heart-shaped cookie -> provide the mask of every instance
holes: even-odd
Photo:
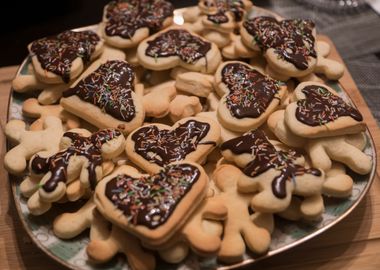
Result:
[[[256,50],[262,50],[270,67],[282,74],[295,77],[305,76],[314,70],[317,60],[317,54],[315,50],[315,39],[316,33],[314,23],[309,20],[297,19],[277,21],[275,18],[262,16],[247,20],[242,24],[241,31],[242,41],[249,47]]]
[[[218,119],[223,126],[231,130],[241,132],[247,131],[251,129],[255,129],[265,122],[267,118],[278,106],[286,93],[286,85],[270,78],[264,75],[246,63],[234,61],[224,63],[219,66],[215,76],[216,91],[222,97],[219,103],[218,110]]]
[[[141,65],[148,69],[159,70],[164,70],[180,66],[193,71],[199,71],[207,73],[212,73],[215,71],[221,60],[221,56],[220,52],[215,44],[209,42],[203,38],[182,28],[172,27],[172,28],[164,30],[152,36],[141,42],[137,50],[137,55]]]
[[[185,162],[180,162],[166,165],[158,174],[152,175],[141,174],[134,168],[130,166],[123,166],[119,168],[113,173],[102,180],[97,186],[95,196],[95,202],[99,211],[109,220],[135,235],[148,244],[156,244],[165,242],[178,231],[206,195],[208,183],[208,178],[202,167],[198,164]]]
[[[220,137],[220,129],[218,124],[209,118],[197,117],[190,117],[182,119],[174,124],[173,127],[161,124],[150,124],[137,129],[130,134],[127,139],[126,151],[127,155],[131,161],[149,173],[157,173],[161,168],[170,163],[183,160],[197,162],[201,162],[215,147],[219,141]]]
[[[30,161],[30,170],[33,175],[44,175],[41,182],[40,196],[42,200],[49,201],[54,201],[59,200],[66,190],[66,185],[79,177],[82,185],[85,187],[91,186],[93,190],[97,183],[103,176],[101,164],[102,165],[104,159],[109,159],[119,155],[123,150],[125,139],[120,131],[112,129],[106,129],[95,132],[88,138],[74,132],[65,132],[61,141],[61,146],[63,150],[49,157],[43,157],[36,154]]]
[[[326,85],[314,82],[305,82],[298,85],[294,93],[295,98],[297,101],[290,104],[286,107],[285,114],[285,123],[293,133],[299,136],[311,138],[342,135],[351,134],[355,134],[365,130],[365,124],[362,116],[358,110],[346,102],[332,89]]]
[[[135,47],[139,42],[148,37],[150,32],[156,32],[168,26],[172,23],[173,10],[173,6],[169,1],[161,0],[119,0],[115,1],[112,1],[104,7],[103,23],[104,22],[101,28],[104,37],[107,43],[120,48],[128,48]]]
[[[84,68],[84,64],[97,57],[102,52],[103,42],[96,33],[89,31],[80,31],[76,32],[68,30],[54,36],[47,37],[34,41],[28,46],[32,59],[34,69],[39,80],[48,83],[68,83],[69,81],[78,77]]]
[[[76,83],[73,87],[65,91],[61,100],[61,105],[68,111],[82,118],[100,128],[104,128],[109,127],[118,128],[126,133],[141,125],[145,115],[141,99],[135,92],[136,81],[135,74],[131,66],[127,62],[120,60],[111,60],[102,64],[95,70],[89,74],[83,74],[80,81]]]

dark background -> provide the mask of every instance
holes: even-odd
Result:
[[[33,40],[46,36],[58,33],[64,30],[94,24],[100,22],[102,15],[104,5],[110,0],[71,0],[49,1],[41,1],[37,0],[31,1],[19,1],[11,0],[7,2],[5,7],[2,2],[0,21],[0,66],[15,65],[19,64],[25,57],[28,53],[26,47]],[[176,8],[197,4],[198,0],[187,0],[181,1],[171,0]]]

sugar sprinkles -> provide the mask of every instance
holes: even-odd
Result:
[[[200,175],[200,171],[192,165],[188,164],[167,165],[159,174],[148,176],[143,176],[139,178],[134,178],[126,174],[119,175],[112,179],[107,183],[105,193],[108,199],[121,210],[131,224],[136,225],[144,225],[151,229],[157,228],[168,220],[178,204],[191,188],[198,179]]]

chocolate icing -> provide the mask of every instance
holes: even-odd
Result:
[[[324,87],[316,85],[310,85],[303,88],[302,91],[307,98],[297,101],[296,118],[303,123],[310,126],[316,126],[323,125],[335,120],[340,117],[345,116],[349,116],[358,121],[362,121],[363,118],[359,111],[345,102],[343,99],[338,96],[333,94]]]
[[[294,180],[296,177],[306,174],[311,174],[317,176],[321,176],[321,171],[314,168],[307,168],[295,164],[296,159],[301,156],[293,150],[283,151],[278,151],[270,142],[263,131],[259,130],[255,130],[245,134],[242,136],[227,141],[221,145],[221,150],[229,150],[236,155],[245,154],[252,154],[252,159],[243,170],[244,174],[250,177],[254,177],[263,173],[272,168],[278,171],[281,173],[272,180],[272,191],[275,196],[281,199],[286,197],[286,181]]]
[[[43,38],[32,42],[30,50],[32,54],[36,55],[39,62],[44,70],[49,71],[62,77],[62,80],[67,84],[70,80],[70,75],[72,63],[78,57],[82,58],[83,62],[85,63],[89,62],[92,54],[95,50],[96,46],[100,40],[99,36],[95,33],[91,31],[82,31],[78,32],[70,31],[65,31],[57,35]]]
[[[101,148],[103,144],[117,137],[122,135],[118,130],[110,129],[104,129],[94,133],[89,137],[83,137],[76,133],[70,132],[66,132],[63,136],[71,139],[71,144],[67,149],[63,150],[52,156],[47,158],[44,158],[37,155],[31,160],[31,170],[36,174],[51,172],[50,178],[43,184],[42,188],[47,192],[53,192],[56,188],[59,182],[67,182],[67,170],[70,158],[74,156],[80,156],[85,157],[88,161],[88,165],[87,169],[89,176],[89,181],[92,189],[95,188],[97,181],[96,168],[102,165],[103,160],[101,154]]]
[[[208,20],[211,21],[216,24],[221,24],[225,23],[229,21],[228,17],[226,15],[227,12],[231,12],[233,14],[235,21],[239,22],[240,21],[242,20],[245,9],[244,3],[240,0],[214,0],[216,9],[217,9],[216,13],[207,15]],[[212,7],[215,5],[213,4],[210,6]],[[206,4],[204,5],[208,6],[208,2],[207,5]]]
[[[105,195],[117,208],[121,210],[128,219],[131,224],[136,225],[143,225],[151,229],[155,229],[166,222],[170,218],[176,207],[200,177],[200,171],[195,166],[188,164],[167,165],[159,174],[146,177],[134,178],[128,175],[119,175],[109,181],[106,185]]]
[[[180,29],[172,29],[158,35],[154,40],[148,41],[148,46],[145,53],[148,56],[156,58],[159,57],[163,57],[178,56],[183,61],[187,63],[191,64],[203,57],[205,57],[208,52],[211,48],[211,43],[203,40],[197,36],[192,35],[191,33],[186,30]]]
[[[180,125],[175,130],[160,130],[157,126],[153,125],[140,128],[131,136],[135,144],[134,148],[135,152],[150,162],[162,166],[170,163],[176,161],[184,160],[188,154],[196,150],[199,144],[211,144],[215,145],[215,142],[205,142],[201,143],[202,139],[206,137],[210,129],[210,125],[207,123],[201,122],[194,120],[190,120]]]
[[[289,20],[283,20],[279,22],[274,18],[270,17],[255,17],[255,18],[245,21],[243,25],[249,34],[253,36],[255,40],[262,50],[266,50],[270,48],[274,49],[276,54],[281,58],[293,64],[297,69],[306,70],[309,66],[308,61],[310,57],[316,58],[317,56],[316,52],[314,48],[315,43],[315,39],[312,33],[315,24],[310,20],[297,19]]]
[[[170,2],[163,0],[119,0],[117,1],[112,1],[107,5],[106,12],[107,23],[106,21],[105,31],[108,36],[119,36],[126,39],[130,39],[134,36],[136,31],[141,28],[149,28],[150,33],[160,31],[166,18],[173,16],[173,6]]]
[[[239,119],[247,117],[252,118],[258,118],[263,113],[264,113],[269,105],[276,96],[280,88],[279,86],[279,82],[268,77],[255,70],[250,68],[243,64],[237,63],[226,64],[222,71],[222,82],[226,85],[229,90],[229,93],[226,98],[226,104],[232,116],[233,116]]]
[[[124,61],[116,60],[112,60],[103,64],[95,71],[82,80],[75,86],[63,92],[63,97],[66,97],[76,95],[83,100],[95,105],[107,113],[120,120],[130,122],[135,116],[136,112],[131,92],[134,91],[135,74],[131,66]]]

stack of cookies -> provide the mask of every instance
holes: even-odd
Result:
[[[275,226],[274,214],[296,222],[320,220],[324,210],[324,195],[347,199],[352,194],[353,180],[346,172],[347,167],[357,173],[368,174],[372,168],[372,159],[363,152],[366,143],[365,124],[359,111],[322,81],[326,79],[338,79],[342,74],[344,65],[326,58],[329,52],[329,44],[316,41],[316,30],[313,21],[300,19],[286,20],[270,17],[249,18],[250,1],[200,1],[198,7],[191,7],[185,13],[186,25],[173,25],[173,7],[167,0],[117,0],[106,5],[98,33],[90,31],[68,31],[32,42],[29,47],[32,61],[27,74],[18,74],[12,84],[16,92],[37,93],[38,97],[25,100],[22,111],[26,116],[37,119],[29,126],[22,120],[10,120],[4,131],[14,146],[5,156],[4,164],[10,174],[26,176],[20,185],[21,194],[27,198],[30,214],[37,216],[53,210],[55,205],[79,200],[85,202],[80,208],[60,215],[52,222],[55,235],[63,239],[72,239],[90,227],[89,243],[87,249],[88,259],[96,264],[106,262],[120,252],[125,254],[132,269],[154,269],[157,256],[170,263],[180,263],[191,251],[202,257],[216,257],[219,261],[229,264],[242,261],[247,249],[256,254],[266,254],[271,242],[271,234]],[[203,30],[194,32],[200,22]]]

